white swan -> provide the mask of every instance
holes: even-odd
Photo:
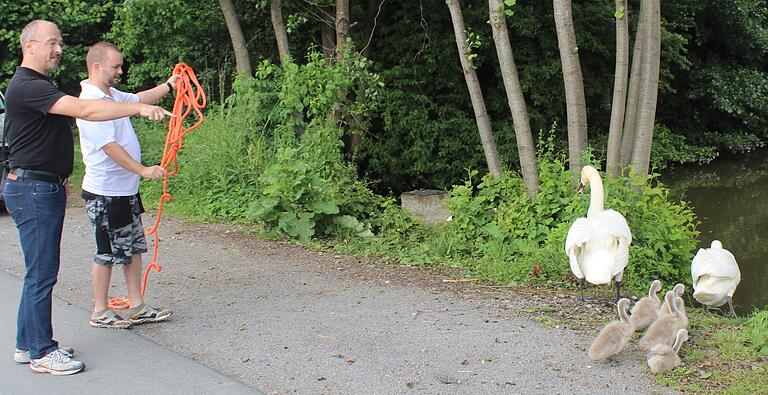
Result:
[[[661,289],[661,282],[658,280],[654,280],[649,289],[648,296],[641,298],[632,308],[630,317],[635,326],[635,330],[640,330],[644,329],[653,323],[658,318],[659,312],[660,300],[657,294]]]
[[[708,307],[719,307],[727,302],[730,309],[729,315],[735,318],[732,297],[740,281],[740,270],[733,254],[722,247],[722,243],[717,240],[713,240],[710,248],[700,249],[692,261],[691,271],[694,291],[693,298]]]
[[[584,301],[583,290],[585,281],[597,285],[608,284],[613,280],[616,284],[617,295],[616,300],[620,299],[620,290],[623,273],[628,261],[629,249],[632,239],[631,232],[624,217],[619,213],[610,209],[604,209],[604,196],[603,185],[598,171],[593,166],[583,166],[581,173],[581,191],[585,185],[590,185],[590,204],[586,218],[578,218],[569,229],[565,245],[565,251],[569,258],[572,272],[580,281],[580,297]]]
[[[609,358],[621,352],[632,336],[635,330],[634,325],[628,315],[630,301],[623,297],[617,304],[617,308],[620,320],[616,321],[612,321],[603,328],[588,350],[588,357],[593,360],[601,360]]]

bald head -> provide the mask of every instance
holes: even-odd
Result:
[[[20,36],[20,40],[22,52],[22,61],[21,66],[30,68],[37,71],[42,74],[48,75],[50,71],[57,67],[63,51],[64,47],[60,31],[54,23],[43,20],[36,20],[29,23],[23,28]]]
[[[59,31],[58,26],[51,22],[44,20],[35,20],[28,23],[22,30],[20,38],[20,43],[22,47],[25,41],[35,40],[38,33],[41,27],[52,28],[57,32]]]
[[[86,56],[86,62],[89,72],[92,68],[95,63],[103,64],[107,60],[110,53],[114,53],[121,54],[120,50],[113,44],[106,42],[102,41],[98,42],[91,46]]]

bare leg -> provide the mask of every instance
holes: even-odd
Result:
[[[597,300],[597,297],[584,297],[584,290],[586,282],[585,278],[580,279],[580,300],[583,302],[593,302]]]
[[[107,299],[112,269],[110,267],[94,263],[92,266],[92,280],[93,286],[94,308],[94,312],[100,312],[108,308]]]
[[[621,281],[615,281],[616,291],[616,299],[615,301],[617,304],[620,298]]]
[[[733,305],[732,298],[730,295],[728,298],[728,303],[730,310],[728,314],[729,317],[732,318],[736,318],[735,310],[734,309]]]
[[[131,263],[123,266],[124,274],[131,308],[139,306],[143,303],[143,298],[141,294],[141,284],[142,262],[141,254],[136,254],[132,256]]]

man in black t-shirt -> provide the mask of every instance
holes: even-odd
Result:
[[[57,375],[74,374],[84,369],[85,363],[73,359],[74,351],[71,347],[60,348],[54,339],[51,321],[53,288],[56,282],[59,268],[60,245],[66,202],[65,183],[73,168],[73,139],[70,116],[93,121],[103,121],[138,115],[158,121],[171,114],[159,107],[138,103],[119,103],[103,100],[82,100],[59,91],[48,79],[48,75],[57,65],[63,50],[62,37],[57,26],[49,21],[37,20],[28,24],[21,32],[22,63],[17,69],[6,90],[6,133],[9,146],[10,172],[2,182],[6,207],[16,223],[24,256],[26,271],[17,320],[17,336],[14,360],[19,363],[29,363],[32,371]]]

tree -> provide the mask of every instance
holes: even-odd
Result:
[[[538,169],[536,159],[535,147],[531,133],[527,110],[509,38],[504,7],[504,0],[489,0],[489,9],[491,26],[509,107],[512,115],[523,181],[530,199],[534,201],[539,183]]]
[[[280,61],[284,66],[285,58],[290,56],[287,34],[282,14],[282,5],[281,0],[272,0],[270,3],[270,11],[271,19],[278,48],[278,52],[280,57]]]
[[[349,35],[349,29],[350,25],[349,20],[349,0],[336,0],[336,17],[335,21],[336,31],[336,60],[341,62],[344,58],[344,53],[346,49],[346,41]]]
[[[615,13],[616,27],[616,54],[614,84],[612,105],[607,147],[607,159],[606,172],[608,177],[613,178],[618,177],[620,170],[620,161],[621,141],[624,128],[624,118],[626,107],[628,68],[629,63],[628,54],[629,39],[628,26],[628,9],[626,0],[615,0],[616,9]]]
[[[578,54],[578,48],[573,24],[571,0],[553,0],[555,24],[556,28],[565,89],[570,169],[576,173],[580,172],[582,165],[582,158],[587,145],[587,130],[586,107],[582,74]]]
[[[474,68],[471,64],[468,57],[469,52],[465,30],[465,26],[459,0],[445,0],[450,12],[460,60],[471,99],[476,121],[489,170],[492,176],[496,178],[500,177],[502,173],[502,167],[500,159],[494,139],[490,123],[479,82]]]
[[[219,0],[220,7],[224,16],[234,49],[236,61],[236,68],[238,73],[244,75],[251,76],[252,72],[249,55],[243,33],[233,4],[231,0]]]
[[[632,163],[639,176],[646,177],[649,169],[651,149],[658,93],[660,60],[660,0],[645,0],[641,6],[641,11],[647,24],[643,49],[642,60],[637,117],[637,133],[632,153]]]
[[[638,106],[640,91],[640,76],[642,72],[642,52],[645,45],[647,25],[647,12],[643,12],[646,2],[642,2],[641,6],[633,51],[632,60],[631,72],[629,80],[628,95],[626,101],[625,119],[621,141],[621,147],[619,155],[619,170],[623,169],[629,165],[632,161],[632,152],[635,140],[637,123]]]

